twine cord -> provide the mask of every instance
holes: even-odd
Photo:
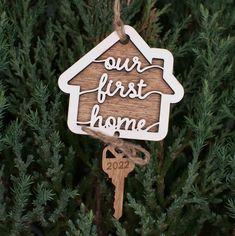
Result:
[[[100,140],[114,148],[115,151],[120,152],[127,158],[134,163],[138,165],[143,165],[141,166],[148,164],[150,160],[150,153],[145,149],[139,145],[134,144],[127,141],[125,141],[116,137],[109,136],[102,133],[98,131],[95,131],[87,127],[82,127],[82,130],[92,137]],[[145,155],[142,159],[141,154]]]
[[[124,24],[122,20],[121,19],[120,10],[121,12],[120,8],[121,8],[120,0],[115,0],[113,9],[114,13],[114,18],[113,22],[114,28],[117,33],[119,37],[121,42],[122,42],[126,41],[127,37],[127,36],[124,29]],[[129,6],[130,1],[131,0],[128,0],[127,3]]]

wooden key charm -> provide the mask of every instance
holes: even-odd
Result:
[[[109,145],[108,146],[104,148],[102,158],[102,168],[108,175],[112,180],[113,185],[115,186],[115,190],[114,203],[113,205],[114,209],[114,214],[113,216],[117,219],[119,219],[122,215],[123,204],[124,184],[125,179],[130,172],[134,170],[135,164],[131,161],[130,161],[126,158],[125,158],[123,153],[118,153],[113,146]],[[110,151],[115,158],[107,158],[107,152]]]

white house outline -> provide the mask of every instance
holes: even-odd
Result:
[[[147,132],[143,134],[138,131],[124,130],[119,131],[119,138],[135,139],[157,141],[164,139],[168,132],[168,128],[170,108],[170,104],[179,102],[183,98],[184,90],[182,86],[173,75],[173,56],[169,50],[157,48],[150,48],[138,33],[131,26],[125,25],[124,28],[126,33],[132,42],[142,54],[143,54],[150,64],[152,64],[152,59],[160,59],[164,60],[163,78],[168,85],[173,90],[174,94],[165,94],[161,96],[159,123],[159,127],[158,132]],[[69,102],[68,117],[67,121],[69,129],[73,132],[79,134],[88,134],[82,130],[82,126],[77,124],[77,120],[80,86],[78,85],[70,85],[67,83],[85,68],[117,42],[120,40],[118,34],[114,31],[100,43],[69,68],[59,77],[58,84],[60,89],[64,92],[70,94]],[[100,131],[107,135],[113,136],[113,132],[107,128],[101,129],[100,128],[92,127],[93,130]]]

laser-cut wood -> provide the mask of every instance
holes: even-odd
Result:
[[[173,58],[170,52],[164,49],[155,49],[148,46],[133,28],[129,26],[125,26],[125,31],[131,40],[126,44],[122,44],[115,31],[60,76],[59,83],[60,88],[65,92],[70,93],[70,99],[68,119],[68,126],[73,132],[81,134],[86,134],[81,127],[85,125],[108,135],[114,135],[117,131],[121,138],[125,138],[151,140],[161,140],[167,135],[168,126],[170,103],[178,102],[183,96],[183,88],[172,74],[173,66]]]
[[[138,139],[147,140],[161,140],[167,135],[170,108],[170,104],[178,102],[182,99],[184,92],[182,87],[173,75],[173,57],[171,53],[164,49],[154,48],[150,48],[133,28],[125,25],[124,30],[131,40],[126,44],[122,44],[116,32],[114,32],[63,73],[59,79],[59,88],[70,95],[68,114],[68,125],[72,132],[80,134],[87,134],[81,127],[87,126],[96,131],[100,131],[107,135],[113,135],[118,132],[120,138]],[[117,152],[112,144],[104,148],[102,160],[102,167],[111,179],[115,187],[114,216],[118,220],[122,215],[122,211],[124,187],[124,181],[127,176],[134,168],[134,163],[129,161],[122,152]],[[114,158],[106,158],[108,150],[116,157]]]

